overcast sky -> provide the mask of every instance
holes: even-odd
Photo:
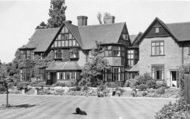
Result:
[[[66,12],[66,16],[67,20],[72,20],[73,24],[77,24],[76,17],[80,15],[84,15],[88,16],[88,25],[98,24],[98,20],[97,20],[96,16],[98,12],[105,13],[103,12],[108,12],[116,17],[116,22],[126,22],[128,29],[130,34],[136,34],[140,31],[144,32],[144,31],[148,26],[154,19],[156,17],[158,17],[166,23],[181,22],[190,22],[190,1],[164,1],[160,0],[155,1],[145,0],[111,0],[66,0],[67,9]],[[5,1],[0,0],[0,60],[3,62],[9,62],[13,60],[16,49],[27,43],[29,39],[33,33],[37,25],[42,21],[47,21],[48,17],[48,11],[50,4],[50,0],[3,0]]]

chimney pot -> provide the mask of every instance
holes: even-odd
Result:
[[[115,16],[105,16],[104,19],[104,24],[114,24],[115,22]]]
[[[87,25],[87,21],[88,17],[86,16],[77,16],[78,24],[78,26],[86,26]]]

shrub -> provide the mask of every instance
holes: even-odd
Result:
[[[52,85],[54,86],[58,86],[65,87],[65,82],[56,82],[56,83]]]
[[[116,82],[110,82],[106,83],[107,86],[111,88],[115,88],[119,87],[118,83]]]
[[[52,85],[55,86],[67,87],[71,87],[74,86],[73,82],[71,81],[59,81],[54,84]]]
[[[146,83],[147,87],[150,88],[154,88],[155,90],[156,86],[156,80],[148,80]]]
[[[139,91],[143,91],[147,89],[147,85],[143,84],[139,84],[141,85],[137,86],[137,89],[139,89]]]
[[[131,79],[128,80],[127,79],[124,85],[124,87],[130,87]]]
[[[98,91],[102,91],[106,90],[107,86],[106,88],[106,85],[102,84],[98,86],[97,89]]]
[[[167,86],[166,82],[162,81],[156,81],[156,88],[164,87],[167,88]]]
[[[26,89],[29,84],[29,82],[18,82],[16,85],[18,90]]]
[[[6,88],[2,85],[0,83],[0,94],[4,93],[6,90]]]
[[[35,87],[42,87],[46,86],[46,82],[44,81],[36,81],[29,84]]]
[[[130,82],[130,87],[132,88],[136,88],[136,87],[138,84],[138,80],[136,79],[131,79]]]
[[[165,87],[161,87],[157,89],[156,92],[158,94],[164,94],[165,92]]]
[[[137,90],[135,89],[133,89],[131,93],[132,96],[135,97],[137,96]]]
[[[184,115],[182,114],[190,108],[190,106],[186,103],[185,99],[182,98],[178,100],[174,103],[172,103],[170,102],[169,104],[165,105],[164,106],[160,111],[156,113],[155,119],[185,119]]]
[[[145,83],[149,80],[153,80],[151,76],[147,73],[143,74],[145,75],[141,75],[136,78],[138,81],[139,86],[141,84],[147,84]]]
[[[146,96],[147,94],[147,92],[145,90],[142,94],[142,96]]]

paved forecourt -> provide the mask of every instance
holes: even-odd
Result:
[[[21,105],[25,104],[32,105],[31,107],[20,107],[8,109],[0,109],[0,119],[154,119],[155,112],[159,111],[163,106],[165,104],[166,104],[171,101],[174,101],[175,99],[153,98],[143,98],[111,97],[100,98],[96,97],[64,96],[39,96],[11,95],[9,100],[11,105]],[[87,116],[83,116],[72,114],[73,113],[74,113],[76,107],[79,107],[87,112]],[[4,104],[5,102],[5,95],[0,95],[0,105]]]

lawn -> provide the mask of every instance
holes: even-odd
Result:
[[[94,97],[85,97],[63,96],[33,96],[15,95],[11,95],[10,98],[10,104],[15,106],[14,108],[6,109],[4,109],[0,108],[0,119],[154,119],[155,112],[156,112],[161,109],[162,106],[170,101],[174,101],[176,99],[169,99],[147,98],[126,98],[120,97],[122,98],[116,97],[117,98],[111,97],[102,98]],[[76,107],[79,107],[83,109],[87,112],[87,116],[76,115],[71,113],[74,113]],[[5,95],[0,95],[0,105],[4,104],[5,102]]]

